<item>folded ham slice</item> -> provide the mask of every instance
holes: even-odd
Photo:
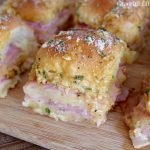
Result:
[[[124,74],[125,69],[124,68],[125,63],[128,62],[128,54],[130,55],[125,43],[111,34],[106,31],[102,30],[82,29],[72,29],[74,30],[60,32],[58,35],[53,36],[50,40],[43,44],[36,57],[36,61],[31,71],[29,80],[24,87],[25,98],[23,104],[23,105],[27,107],[31,107],[35,112],[42,114],[47,115],[57,120],[59,119],[65,121],[76,121],[87,120],[94,123],[98,126],[105,122],[107,113],[112,107],[118,99],[124,100],[127,97],[128,93],[127,91],[123,92],[121,91],[123,83],[127,77]]]
[[[68,9],[66,9],[62,11],[57,17],[52,20],[47,24],[40,23],[28,21],[27,24],[33,29],[38,40],[42,42],[46,41],[53,35],[59,32],[60,29],[64,27],[65,21],[66,23],[69,18],[71,19],[70,16],[72,15],[72,11]]]
[[[36,82],[31,81],[33,82],[29,82],[24,86],[23,90],[24,88],[25,97],[23,102],[23,106],[27,107],[31,107],[34,111],[39,113],[43,115],[45,114],[55,118],[57,120],[70,121],[75,118],[77,118],[76,122],[77,121],[85,119],[90,120],[93,118],[92,114],[88,111],[87,106],[83,103],[83,99],[87,99],[87,95],[81,94],[78,90],[66,89],[60,86],[56,86],[52,84],[39,84]],[[123,72],[121,66],[119,72],[118,70],[117,79],[121,81],[120,83],[118,81],[118,86],[117,87],[115,83],[110,90],[110,95],[114,101],[115,102],[125,101],[128,95],[128,89],[122,86],[120,89],[119,83],[120,85],[124,82],[125,75],[123,78]],[[57,115],[54,114],[61,113],[64,116]],[[68,113],[65,118],[64,113]],[[102,103],[100,104],[104,105],[106,104]]]
[[[129,127],[130,128],[129,135],[132,141],[134,147],[136,148],[140,148],[145,146],[150,145],[150,116],[149,101],[150,103],[149,94],[149,80],[147,80],[146,84],[141,91],[134,93],[130,94],[130,95],[127,102],[129,102],[126,104],[125,121],[126,123]]]
[[[21,57],[25,55],[21,50],[14,45],[13,44],[9,44],[11,45],[7,46],[7,50],[5,52],[4,50],[3,59],[0,60],[1,75],[0,76],[0,97],[2,97],[2,98],[6,96],[9,88],[13,88],[20,79],[18,75],[16,74],[20,74],[23,71],[29,69],[31,65],[34,62],[30,59],[32,58],[26,59],[25,63],[23,57],[21,60]],[[20,67],[15,64],[21,64],[21,66]],[[13,77],[14,76],[16,77]],[[14,78],[11,78],[12,77]]]
[[[9,14],[1,14],[0,19],[0,69],[0,97],[3,98],[6,96],[9,88],[13,88],[19,80],[19,75],[25,71],[25,70],[29,69],[32,63],[33,63],[34,55],[37,49],[38,44],[37,43],[35,36],[32,30],[28,27],[24,21],[19,18],[16,17]]]

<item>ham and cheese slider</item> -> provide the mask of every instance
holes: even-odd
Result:
[[[15,17],[11,16],[7,14],[4,14],[0,16],[0,97],[5,97],[7,94],[9,88],[13,88],[16,84],[18,82],[20,73],[21,73],[27,69],[29,69],[30,66],[33,61],[33,54],[37,49],[37,44],[36,39],[32,30],[21,20]]]
[[[106,30],[111,32],[123,40],[134,50],[135,50],[142,41],[142,37],[141,34],[143,31],[144,26],[147,19],[146,19],[148,15],[148,10],[149,8],[145,6],[145,7],[141,5],[146,1],[141,2],[141,0],[85,0],[87,1],[80,2],[80,0],[77,4],[76,15],[76,22],[77,24],[81,24],[83,26],[88,26],[95,29],[101,28],[105,28]]]
[[[67,27],[71,22],[71,18],[74,9],[73,8],[73,4],[74,4],[73,0],[69,1],[71,0],[7,0],[7,1],[4,6],[6,10],[10,13],[12,13],[19,16],[23,19],[27,21],[27,24],[31,26],[34,30],[37,37],[40,43],[42,43],[49,39],[49,37],[56,33],[61,29],[63,29]]]
[[[148,80],[144,81],[143,87],[141,91],[142,92],[139,92],[132,94],[129,98],[126,108],[130,107],[130,109],[127,109],[127,111],[125,117],[125,121],[127,125],[128,125],[130,129],[129,134],[132,141],[134,147],[136,148],[140,148],[145,146],[150,145],[150,77]]]
[[[24,99],[23,105],[31,108],[36,112],[42,114],[47,115],[57,120],[70,121],[80,121],[85,119],[89,121],[97,124],[97,127],[105,121],[107,112],[111,109],[118,97],[122,99],[126,98],[128,94],[127,92],[123,93],[124,97],[121,96],[122,92],[122,84],[126,78],[124,72],[125,74],[125,64],[128,59],[129,53],[130,53],[126,45],[123,41],[119,39],[107,32],[103,30],[89,30],[75,29],[68,31],[63,31],[56,35],[43,45],[37,54],[35,63],[30,74],[30,78],[24,87],[25,98]]]

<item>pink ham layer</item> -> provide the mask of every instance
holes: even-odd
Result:
[[[35,32],[36,37],[40,40],[38,41],[42,41],[42,42],[46,41],[53,35],[59,31],[59,27],[63,26],[66,21],[68,20],[72,13],[71,10],[67,9],[64,10],[54,19],[47,24],[45,24],[34,22],[27,22],[27,23]]]
[[[51,90],[55,93],[58,89],[61,94],[66,94],[65,89],[62,87],[58,87],[51,84],[47,84],[43,85],[38,84],[35,82],[30,82],[26,84],[24,88],[25,96],[24,102],[22,103],[27,103],[27,104],[33,101],[39,104],[42,104],[50,108],[51,108],[62,111],[68,111],[72,113],[75,113],[87,119],[91,119],[92,117],[91,115],[86,108],[82,108],[78,106],[73,106],[69,104],[64,104],[60,102],[59,103],[54,100],[50,99],[47,97],[42,95],[38,95],[38,90],[47,92]],[[127,97],[128,93],[129,92],[122,92],[114,85],[112,89],[113,90],[112,95],[111,95],[115,102],[116,98],[119,102],[120,98],[123,100]],[[70,90],[67,92],[68,96],[78,98],[77,96],[78,92],[77,90]],[[27,87],[35,89],[38,88],[37,93],[36,91],[35,96],[33,92],[32,94],[27,92],[26,91],[25,89],[29,88]]]
[[[20,53],[20,49],[15,46],[12,44],[10,44],[7,48],[4,54],[4,56],[0,61],[0,66],[1,68],[4,67],[8,68],[12,66],[11,65],[15,64],[17,58],[19,57]],[[0,79],[0,83],[1,87],[5,86],[5,84],[11,79],[8,79],[8,78],[4,76],[4,77]]]
[[[51,109],[58,110],[64,112],[69,112],[77,114],[81,116],[86,119],[91,119],[92,117],[88,111],[86,110],[88,109],[84,109],[78,106],[73,106],[69,104],[65,104],[59,103],[54,102],[54,100],[47,99],[43,99],[39,98],[38,101],[38,103],[42,102],[44,105]],[[37,103],[37,101],[33,101],[35,100],[31,97],[27,96],[25,97],[25,101],[29,101],[32,102],[32,101]]]
[[[36,96],[38,95],[33,93],[32,92],[32,96],[29,92],[28,94],[25,89],[29,87],[34,89],[38,88],[37,92],[38,94],[38,90],[46,91],[46,92],[50,91],[54,92],[54,93],[58,91],[62,94],[65,94],[65,89],[61,87],[57,87],[53,85],[49,84],[44,85],[40,85],[35,82],[29,82],[31,83],[26,84],[24,88],[25,96],[24,103],[36,102],[37,104],[41,104],[46,106],[50,108],[50,109],[54,109],[65,112],[69,112],[77,114],[81,116],[86,119],[91,119],[92,117],[88,110],[85,108],[78,106],[73,106],[69,104],[65,104],[60,102],[59,103],[52,99],[50,99],[47,97],[43,95]],[[77,97],[77,91],[75,90],[69,90],[68,95],[68,96],[73,97]]]
[[[1,61],[0,59],[0,66],[4,65],[9,66],[16,62],[17,57],[19,56],[20,51],[21,50],[12,44],[10,44],[6,50],[4,54],[4,59],[3,57]]]
[[[150,145],[150,126],[147,122],[146,125],[143,126],[138,128],[137,129],[139,129],[141,134],[136,134],[131,136],[132,141],[135,148],[140,148],[147,145]],[[135,108],[139,110],[136,110],[140,112],[139,117],[140,115],[140,117],[138,121],[139,121],[140,124],[140,121],[142,125],[142,122],[146,119],[148,120],[149,118],[150,113],[146,110],[144,99],[146,97],[142,96],[141,99],[140,103],[136,106],[138,108]],[[136,128],[132,131],[136,133]],[[146,116],[147,118],[145,118]]]
[[[116,83],[112,85],[110,95],[113,101],[116,102],[121,102],[126,100],[129,94],[128,88],[122,85],[122,81],[120,81],[120,79],[122,76],[122,75],[126,76],[123,70],[124,70],[124,65],[122,64],[120,64],[120,67],[118,71],[116,79],[117,79]]]
[[[148,137],[150,137],[150,125],[147,125],[146,127],[145,125],[145,129],[144,127],[141,132]]]

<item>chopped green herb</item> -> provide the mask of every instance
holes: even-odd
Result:
[[[2,55],[0,53],[0,60],[2,60]]]
[[[49,70],[50,73],[55,73],[57,72],[53,70]]]
[[[99,55],[101,56],[101,58],[107,57],[106,56],[103,51],[100,51]]]
[[[85,89],[90,91],[91,90],[93,89],[89,87],[85,88]]]
[[[84,76],[82,75],[77,75],[73,78],[76,80],[81,80],[81,82],[84,78]]]
[[[59,75],[62,79],[63,76],[62,73],[59,73]]]
[[[141,30],[141,26],[138,26],[138,29]]]
[[[46,72],[44,69],[43,71],[42,74],[43,72],[43,76],[46,80],[47,77]]]
[[[150,94],[150,89],[147,89],[145,92],[147,95]]]
[[[122,6],[118,4],[118,5],[114,7],[111,11],[114,13],[116,13],[123,8]]]
[[[56,44],[56,47],[57,51],[62,52],[65,50],[65,45],[63,40],[59,40]]]
[[[48,45],[50,45],[54,44],[54,39],[50,39],[48,42]]]
[[[88,35],[85,37],[85,41],[88,45],[89,44],[93,43],[94,40],[92,36]]]
[[[78,82],[76,80],[72,82],[76,84]]]
[[[81,1],[78,1],[76,5],[78,6],[76,6],[77,10],[79,9],[82,3]]]
[[[47,106],[45,109],[46,114],[47,112],[49,115],[51,111],[50,110]]]

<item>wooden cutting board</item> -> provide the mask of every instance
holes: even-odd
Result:
[[[0,132],[2,132],[21,139],[41,146],[49,149],[56,150],[109,150],[132,150],[134,149],[128,136],[128,130],[123,121],[123,116],[118,105],[114,110],[109,113],[107,122],[98,128],[96,126],[92,125],[87,122],[79,123],[65,123],[60,121],[56,121],[52,119],[45,116],[41,116],[34,113],[29,109],[22,107],[21,103],[24,95],[22,91],[22,86],[25,82],[27,77],[24,76],[21,83],[14,89],[10,91],[8,97],[5,99],[0,100]],[[142,78],[150,74],[150,49],[147,45],[147,50],[142,53],[137,62],[129,67],[128,68],[129,74],[129,78],[127,82],[128,87],[133,88],[140,88],[140,83]],[[144,150],[149,150],[150,146],[141,149]]]

